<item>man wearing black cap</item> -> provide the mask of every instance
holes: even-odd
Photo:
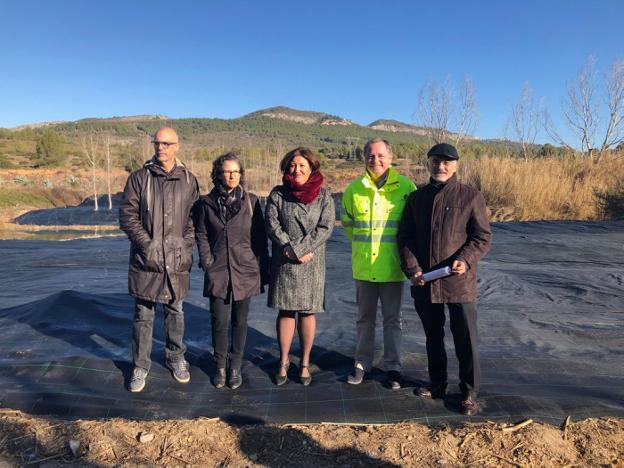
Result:
[[[478,314],[476,308],[477,262],[490,250],[491,232],[484,198],[479,191],[458,181],[456,174],[459,156],[456,149],[451,144],[441,143],[432,147],[428,153],[428,165],[431,177],[428,185],[410,195],[403,212],[397,235],[402,268],[412,284],[411,293],[425,332],[430,381],[430,386],[417,388],[417,394],[424,398],[445,398],[447,383],[447,359],[444,343],[445,303],[449,311],[450,325],[459,364],[459,385],[462,392],[462,414],[471,415],[478,413],[480,408],[476,399],[480,382],[480,370],[477,346],[478,342],[476,319]],[[428,282],[423,279],[423,274],[444,267],[452,268],[450,276]]]

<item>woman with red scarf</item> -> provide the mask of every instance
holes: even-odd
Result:
[[[310,355],[316,332],[316,322],[315,313],[324,312],[325,271],[325,244],[332,232],[335,222],[335,210],[331,192],[322,186],[323,179],[318,158],[310,149],[299,147],[286,154],[279,165],[283,175],[283,184],[274,188],[268,197],[265,217],[267,233],[272,242],[271,276],[269,285],[268,306],[279,310],[276,326],[280,352],[280,362],[276,378],[276,385],[282,385],[288,380],[289,354],[295,330],[298,329],[301,352],[299,371],[300,382],[307,386],[311,383],[310,364]]]

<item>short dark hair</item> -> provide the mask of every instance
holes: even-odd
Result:
[[[225,161],[235,161],[239,165],[240,175],[240,185],[244,187],[245,183],[245,171],[241,156],[235,152],[228,152],[218,157],[214,160],[211,173],[211,177],[212,181],[215,186],[220,183],[221,179],[220,178],[223,170],[223,166]]]
[[[308,148],[304,147],[299,147],[292,150],[285,155],[282,159],[280,163],[280,170],[285,174],[294,158],[298,156],[305,158],[308,162],[311,168],[312,172],[318,171],[320,167],[320,162],[318,157],[313,151]]]
[[[390,155],[393,155],[392,146],[388,140],[381,138],[375,138],[370,140],[365,144],[364,149],[364,155],[367,159],[368,158],[372,144],[379,143],[384,143]]]

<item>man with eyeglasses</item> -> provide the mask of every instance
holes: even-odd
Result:
[[[425,332],[430,384],[416,389],[416,394],[422,398],[445,398],[447,385],[447,358],[444,344],[445,304],[449,310],[450,326],[459,363],[459,385],[462,393],[461,412],[466,415],[475,415],[481,410],[476,398],[480,383],[480,370],[477,346],[478,342],[476,319],[477,263],[490,250],[491,232],[484,197],[479,191],[458,181],[456,174],[459,156],[455,147],[445,142],[432,147],[428,153],[428,165],[431,176],[429,184],[409,196],[400,224],[397,239],[402,260],[402,268],[412,284],[411,293]],[[422,274],[447,267],[450,271],[450,276],[426,282]]]
[[[388,141],[378,138],[367,142],[364,148],[366,173],[352,182],[345,191],[342,198],[343,212],[341,218],[344,230],[352,244],[352,271],[355,282],[358,311],[357,326],[357,341],[353,374],[348,377],[348,384],[359,385],[372,367],[374,355],[375,326],[378,302],[380,302],[383,321],[384,353],[384,365],[386,372],[386,385],[393,390],[401,389],[401,366],[400,359],[402,334],[401,311],[402,294],[405,277],[400,267],[396,238],[397,227],[408,195],[416,189],[414,183],[406,177],[399,174],[391,165],[393,157],[392,148]]]
[[[186,348],[183,342],[184,328],[183,300],[189,289],[194,233],[191,210],[199,195],[199,186],[195,177],[176,157],[179,150],[178,134],[172,128],[164,127],[155,132],[153,140],[155,154],[142,168],[132,173],[127,180],[119,210],[120,227],[127,235],[131,243],[128,282],[130,295],[135,298],[133,329],[133,372],[128,385],[130,392],[139,392],[143,390],[150,369],[153,326],[156,304],[162,304],[164,311],[166,364],[176,381],[187,384],[190,380],[189,365],[184,356]]]

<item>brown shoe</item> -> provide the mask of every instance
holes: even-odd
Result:
[[[446,395],[446,386],[436,386],[426,385],[428,386],[423,386],[415,388],[415,394],[419,397],[425,399],[444,399]]]
[[[481,408],[475,397],[471,395],[466,395],[461,403],[461,414],[468,416],[473,416],[477,414],[481,411]]]

